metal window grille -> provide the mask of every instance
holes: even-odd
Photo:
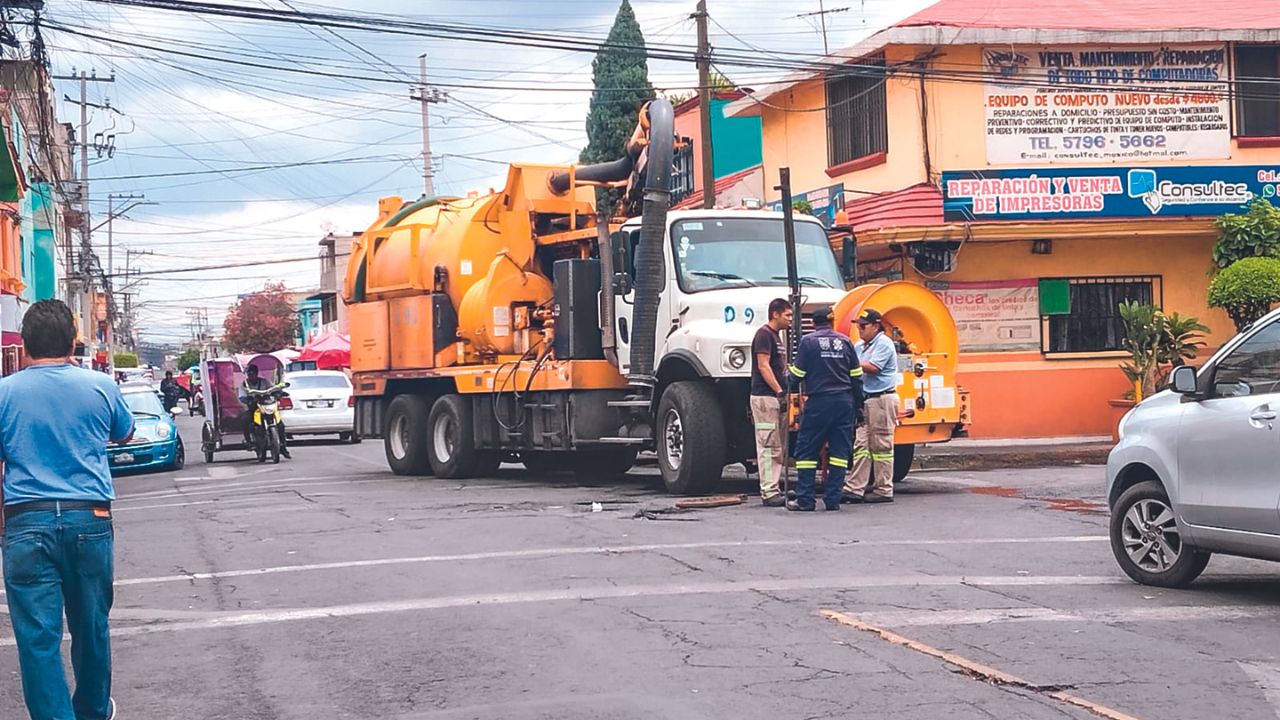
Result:
[[[1234,63],[1236,102],[1236,135],[1244,137],[1269,137],[1280,136],[1280,46],[1270,45],[1241,45],[1234,48]]]
[[[1131,301],[1162,307],[1162,280],[1160,276],[1125,276],[1121,277],[1095,277],[1065,278],[1069,284],[1070,314],[1042,316],[1044,343],[1041,349],[1046,353],[1079,353],[1119,351],[1123,349],[1124,327],[1118,308],[1122,302]]]
[[[688,142],[685,146],[676,149],[674,157],[674,170],[672,178],[672,189],[671,200],[673,204],[680,202],[695,190],[694,161],[693,142]]]
[[[863,70],[857,75],[842,75],[827,78],[825,83],[826,93],[829,165],[834,166],[863,157],[888,150],[887,109],[884,73]],[[874,65],[883,67],[885,58],[881,55],[859,61],[860,66]]]

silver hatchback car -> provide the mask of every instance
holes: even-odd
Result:
[[[1184,586],[1200,575],[1213,552],[1260,559],[1280,560],[1280,346],[1280,310],[1261,318],[1225,345],[1198,370],[1190,367],[1175,368],[1170,380],[1171,388],[1140,403],[1120,421],[1121,440],[1110,454],[1107,465],[1107,491],[1111,510],[1110,541],[1115,557],[1125,573],[1140,583],[1168,587]]]

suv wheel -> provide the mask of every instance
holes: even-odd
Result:
[[[1113,507],[1110,525],[1110,539],[1113,553],[1122,570],[1132,579],[1142,584],[1173,588],[1186,586],[1198,577],[1206,567],[1210,557],[1209,553],[1198,549],[1185,542],[1176,523],[1175,513],[1164,489],[1158,482],[1149,481],[1135,485],[1124,492]]]

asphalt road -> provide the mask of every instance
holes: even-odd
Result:
[[[747,505],[674,514],[652,469],[640,467],[622,484],[592,485],[568,476],[532,476],[518,466],[504,467],[497,477],[464,482],[395,477],[384,466],[381,444],[299,443],[293,461],[265,466],[233,453],[206,467],[197,457],[198,422],[182,420],[192,462],[181,472],[120,478],[116,510],[118,591],[113,615],[115,691],[122,719],[640,720],[855,718],[1140,718],[1144,720],[1276,717],[1280,694],[1280,566],[1218,557],[1192,590],[1169,591],[1138,587],[1120,576],[1106,543],[1100,467],[922,473],[901,487],[896,504],[803,514]],[[0,718],[25,718],[11,633],[6,622],[0,630]],[[751,491],[740,475],[725,482],[727,492]]]

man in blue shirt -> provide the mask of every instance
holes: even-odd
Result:
[[[113,599],[113,530],[110,505],[115,496],[107,452],[108,442],[127,443],[134,430],[132,415],[111,377],[74,366],[72,358],[76,336],[73,316],[65,304],[56,299],[33,303],[24,316],[21,333],[29,366],[0,381],[0,460],[3,464],[3,555],[5,590],[18,653],[25,702],[32,720],[109,720],[116,715],[111,693],[111,667],[108,618]],[[72,663],[76,684],[74,696],[69,692],[61,655],[63,611],[72,637]]]
[[[835,511],[840,509],[845,474],[848,467],[854,420],[862,375],[851,339],[832,329],[833,313],[829,305],[813,312],[815,331],[801,338],[795,363],[788,369],[794,381],[803,381],[805,402],[796,444],[797,489],[795,499],[787,501],[786,508],[793,511],[812,511],[816,509],[815,488],[817,470],[824,443],[827,448],[827,477],[824,492],[825,510]]]
[[[854,467],[844,493],[844,502],[887,503],[893,501],[894,436],[897,424],[898,397],[896,393],[898,382],[897,348],[885,332],[884,322],[880,312],[868,308],[861,311],[856,319],[860,341],[857,345],[858,358],[864,374],[865,422],[857,428],[854,445]],[[874,481],[871,493],[863,494]]]

